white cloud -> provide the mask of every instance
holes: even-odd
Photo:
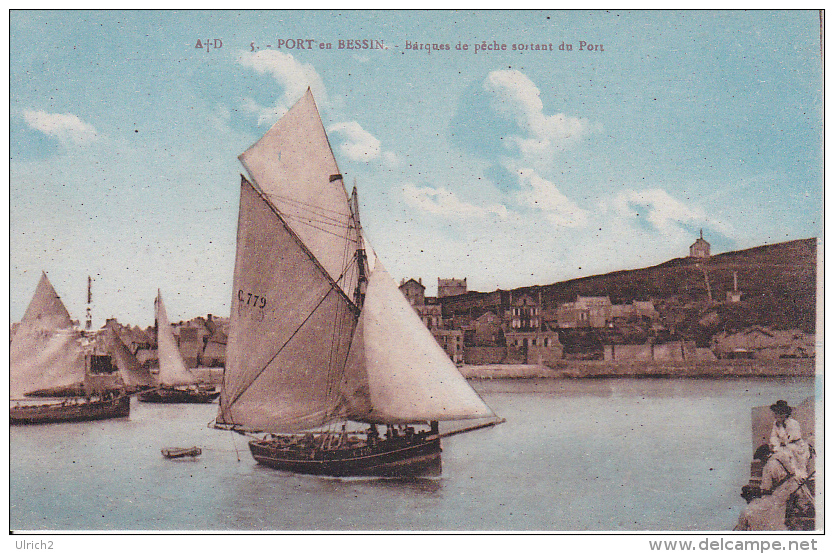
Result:
[[[91,125],[83,121],[77,116],[73,114],[66,114],[50,113],[40,110],[24,110],[23,115],[24,119],[29,126],[45,134],[56,138],[63,143],[71,142],[78,145],[95,141],[100,137],[95,128]]]
[[[588,220],[588,212],[578,206],[560,191],[555,184],[541,177],[533,169],[527,168],[518,171],[519,182],[524,188],[518,195],[519,200],[524,204],[542,211],[547,219],[555,225],[562,227],[582,227],[586,225]]]
[[[302,97],[308,87],[310,87],[317,102],[323,104],[329,101],[323,81],[311,64],[299,62],[292,55],[273,50],[263,50],[256,52],[241,52],[237,62],[246,67],[250,68],[261,74],[269,74],[282,86],[284,93],[278,100],[275,106],[264,107],[249,99],[244,102],[244,109],[259,115],[259,123],[272,123],[285,113],[296,101]]]
[[[497,70],[488,74],[482,86],[492,96],[492,106],[498,114],[514,120],[527,135],[509,137],[510,141],[518,146],[524,159],[548,162],[555,152],[577,141],[590,131],[590,126],[587,120],[558,113],[553,115],[545,115],[539,89],[526,75],[516,70]]]
[[[640,191],[630,190],[621,192],[613,199],[613,206],[616,213],[622,218],[631,219],[638,217],[638,208],[644,208],[647,212],[646,219],[651,225],[664,234],[671,237],[678,237],[689,236],[689,231],[682,225],[708,225],[725,233],[731,233],[731,228],[722,222],[708,216],[704,210],[698,207],[691,207],[676,199],[661,188],[653,188]]]
[[[433,214],[451,218],[474,218],[483,217],[491,213],[503,218],[507,218],[508,210],[504,205],[496,204],[482,207],[462,201],[455,193],[444,188],[419,187],[407,182],[403,187],[403,195],[407,203],[416,208]]]
[[[377,158],[381,155],[381,145],[380,141],[367,131],[362,128],[360,124],[354,121],[337,123],[331,126],[327,129],[328,133],[334,133],[343,136],[345,140],[340,145],[341,149],[348,158],[355,161],[368,161]]]

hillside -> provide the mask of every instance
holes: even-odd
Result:
[[[677,258],[649,268],[621,271],[575,279],[543,286],[519,288],[518,292],[541,293],[543,307],[549,308],[575,300],[577,296],[609,296],[612,303],[621,304],[637,300],[653,300],[668,326],[674,326],[681,335],[701,339],[720,330],[734,331],[755,325],[784,329],[798,328],[810,333],[815,332],[816,312],[816,239],[811,238],[758,247],[715,255],[705,261],[698,262],[690,258]],[[726,291],[733,291],[733,272],[737,273],[738,289],[742,294],[741,303],[725,304]],[[710,302],[707,281],[713,298]]]

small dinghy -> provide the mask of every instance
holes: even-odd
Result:
[[[177,447],[167,448],[163,448],[161,452],[163,456],[169,459],[174,459],[188,457],[195,458],[201,455],[202,451],[199,447],[193,446],[195,447],[183,448]]]

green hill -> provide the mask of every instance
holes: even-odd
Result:
[[[621,271],[575,279],[538,287],[526,287],[515,290],[536,294],[540,291],[544,308],[555,308],[558,304],[575,300],[577,296],[609,296],[614,304],[629,303],[634,300],[653,300],[667,325],[684,337],[702,339],[721,330],[736,331],[756,324],[781,329],[799,328],[807,332],[814,332],[816,320],[816,239],[812,238],[758,247],[715,255],[704,261],[681,257],[649,268]],[[740,303],[725,303],[726,292],[733,290],[733,273],[737,275],[738,289],[742,294]]]

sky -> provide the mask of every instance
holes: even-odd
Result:
[[[153,299],[160,288],[172,322],[210,313],[228,316],[231,297],[241,166],[238,159],[310,86],[346,184],[358,186],[363,228],[377,255],[395,279],[422,277],[429,296],[436,293],[437,278],[466,278],[470,290],[492,291],[654,265],[684,255],[701,230],[715,253],[822,235],[822,70],[818,13],[814,11],[551,11],[391,11],[157,12],[14,11],[10,13],[10,324],[21,318],[44,270],[74,318],[84,320],[87,276],[93,276],[93,324],[98,327],[107,318],[144,326],[153,323]]]

